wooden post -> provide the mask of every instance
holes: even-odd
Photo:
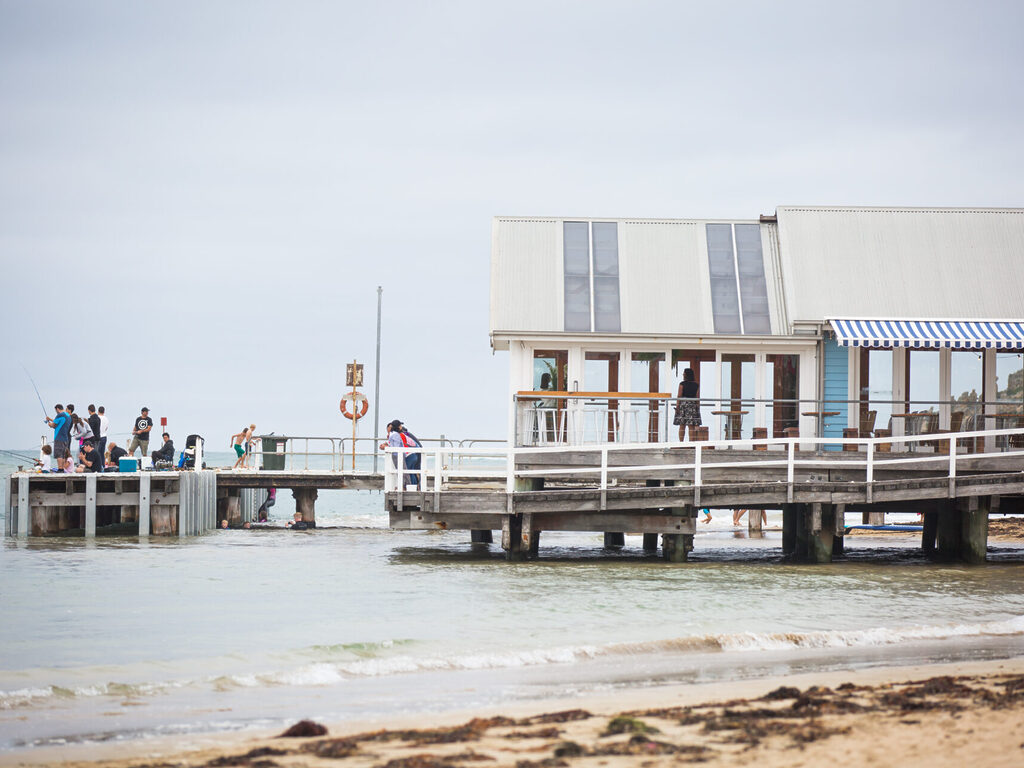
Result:
[[[526,553],[530,557],[536,557],[539,551],[539,541],[540,531],[534,529],[533,524],[533,515],[528,513],[521,516],[520,537],[521,542],[520,549]]]
[[[922,513],[922,521],[923,524],[921,549],[926,552],[934,552],[936,545],[936,539],[938,524],[939,513],[936,509],[931,509]]]
[[[237,488],[227,488],[228,493],[225,508],[225,518],[228,522],[229,527],[236,527],[240,526],[242,521],[241,502],[241,489]],[[296,507],[299,511],[299,504],[297,491],[292,491],[296,498]],[[305,514],[302,518],[305,519]]]
[[[143,472],[139,474],[139,500],[138,509],[139,531],[139,536],[149,536],[151,527],[150,499],[151,477],[148,472]]]
[[[85,501],[85,538],[95,538],[96,533],[97,497],[97,476],[93,473],[86,474]]]
[[[763,529],[762,525],[765,512],[761,509],[747,509],[748,529],[748,534],[753,538],[759,538],[763,536]]]
[[[782,506],[783,514],[782,549],[784,555],[794,555],[796,547],[796,537],[798,505],[794,504],[785,504]]]
[[[29,488],[30,478],[27,476],[18,477],[18,505],[17,528],[17,536],[20,538],[27,538],[30,533],[30,529]]]
[[[961,515],[961,540],[960,559],[970,564],[981,564],[987,561],[987,541],[988,519],[991,502],[991,496],[968,497],[968,503]]]
[[[681,534],[663,534],[662,539],[662,553],[664,559],[670,562],[687,562],[687,551]]]
[[[471,530],[471,543],[480,543],[489,544],[493,543],[492,531],[487,529],[479,530]]]
[[[814,503],[810,505],[810,520],[807,555],[810,561],[816,563],[830,563],[832,559],[835,524],[834,517],[834,506],[830,504]]]
[[[642,547],[645,552],[656,552],[658,544],[658,533],[643,533],[643,543]]]
[[[296,505],[296,511],[301,513],[301,518],[304,522],[313,524],[315,527],[315,502],[318,496],[318,491],[314,488],[300,488],[292,490]]]
[[[885,512],[862,512],[862,524],[869,525],[885,525]]]
[[[522,549],[522,515],[507,515],[503,518],[502,533],[502,546],[505,551],[507,561],[514,562],[525,560],[526,556]]]
[[[962,533],[960,520],[961,512],[956,503],[946,502],[939,504],[936,537],[938,553],[943,559],[954,559],[959,555]]]
[[[624,546],[624,532],[604,532],[604,538],[603,542],[604,548],[620,548]]]

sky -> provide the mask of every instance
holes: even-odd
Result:
[[[105,405],[114,433],[128,433],[141,406],[164,418],[176,440],[196,431],[216,450],[249,421],[261,432],[297,435],[351,435],[351,424],[339,413],[346,361],[365,364],[367,394],[373,396],[377,287],[383,287],[380,423],[400,417],[419,437],[504,438],[507,419],[507,352],[492,353],[487,335],[491,220],[498,215],[751,218],[784,205],[1024,206],[1024,155],[1019,145],[1024,86],[1024,5],[1010,2],[773,2],[289,2],[0,0],[0,447],[29,447],[47,432],[30,375],[50,412],[56,402]],[[371,436],[373,408],[358,430]]]

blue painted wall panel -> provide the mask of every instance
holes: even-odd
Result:
[[[848,400],[849,352],[850,348],[839,346],[833,337],[824,342],[824,411],[838,411],[839,415],[826,417],[823,432],[826,437],[842,437],[843,429],[847,426],[849,405],[844,402],[828,402],[832,401],[844,401]],[[831,445],[826,448],[832,450],[839,450],[841,446]]]

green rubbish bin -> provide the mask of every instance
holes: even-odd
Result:
[[[284,470],[286,465],[286,457],[285,453],[287,444],[287,437],[269,436],[262,436],[262,470]]]

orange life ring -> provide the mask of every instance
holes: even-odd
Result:
[[[340,408],[342,415],[351,420],[358,420],[365,416],[368,411],[369,405],[368,399],[362,393],[356,392],[347,392],[342,397],[340,403]],[[349,412],[346,405],[350,401],[360,404],[353,409],[358,408],[358,412]]]

